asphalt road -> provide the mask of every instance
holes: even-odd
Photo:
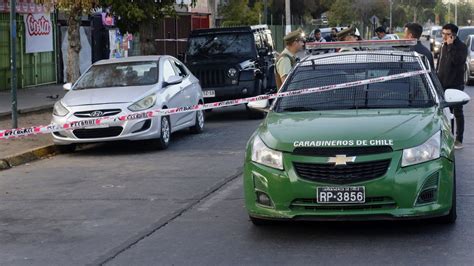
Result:
[[[73,154],[58,156],[0,172],[0,265],[199,265],[273,264],[284,265],[323,264],[397,264],[474,265],[474,192],[474,180],[471,175],[474,170],[473,103],[465,107],[466,120],[465,149],[457,151],[458,222],[454,225],[440,225],[428,221],[414,222],[352,222],[284,223],[261,228],[254,227],[248,219],[244,206],[240,173],[243,162],[245,143],[260,121],[247,119],[244,109],[239,107],[216,110],[209,114],[206,131],[200,135],[191,135],[186,132],[174,134],[170,149],[165,151],[152,151],[144,143],[101,145],[88,147]],[[474,96],[474,86],[465,90]]]

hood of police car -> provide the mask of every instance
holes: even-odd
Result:
[[[441,120],[435,107],[431,108],[409,109],[381,109],[303,112],[286,112],[282,113],[270,112],[258,130],[257,134],[269,148],[277,150],[291,152],[297,147],[340,147],[391,146],[395,150],[416,146],[424,142],[441,128]]]
[[[67,106],[93,105],[102,104],[108,104],[127,103],[134,102],[152,93],[154,86],[150,85],[151,86],[135,86],[113,87],[99,88],[87,89],[75,90],[69,91],[61,101]]]

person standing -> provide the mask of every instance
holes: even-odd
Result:
[[[420,40],[419,40],[423,31],[423,29],[421,25],[417,23],[407,23],[405,26],[404,34],[404,38],[407,39],[416,39],[418,43],[414,46],[410,46],[410,51],[414,51],[426,57],[429,62],[430,66],[430,67],[433,71],[435,69],[434,65],[433,56],[431,52],[422,44]]]
[[[375,31],[376,36],[375,36],[371,39],[373,40],[390,40],[390,37],[388,36],[387,35],[384,27],[381,26],[375,29]]]
[[[277,60],[275,70],[275,77],[276,81],[277,89],[280,89],[282,84],[283,84],[291,70],[296,63],[296,54],[303,49],[304,42],[303,35],[303,31],[301,29],[288,33],[284,38],[286,47],[278,57]]]
[[[463,79],[465,64],[467,56],[467,46],[462,41],[457,38],[458,27],[453,24],[447,24],[442,27],[442,32],[443,44],[441,50],[439,59],[437,63],[437,69],[438,77],[444,89],[457,89],[463,91],[464,89],[464,77]],[[455,118],[456,130],[456,134],[455,149],[459,149],[463,148],[462,141],[463,143],[464,125],[463,105],[459,105],[451,108]],[[454,121],[452,121],[452,129],[454,134]]]

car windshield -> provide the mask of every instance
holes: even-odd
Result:
[[[441,30],[433,30],[432,35],[436,37],[437,38],[441,38],[442,37],[441,34]]]
[[[390,81],[327,91],[281,98],[277,102],[275,108],[276,112],[295,111],[333,110],[356,109],[385,108],[419,108],[433,106],[434,101],[424,75],[417,76]],[[291,91],[356,81],[408,72],[421,69],[418,62],[389,62],[347,63],[319,64],[315,60],[315,64],[299,65],[293,73],[283,91]],[[342,57],[340,61],[345,61]]]
[[[459,40],[463,41],[464,42],[468,36],[469,35],[474,34],[474,28],[466,28],[462,29],[461,27],[458,32],[458,36]]]
[[[252,33],[230,33],[224,34],[220,33],[218,34],[214,34],[203,36],[190,37],[188,44],[187,55],[193,57],[209,57],[217,55],[249,56],[255,51],[255,46]]]
[[[158,66],[156,61],[146,61],[144,62],[129,62],[94,65],[81,77],[73,89],[75,90],[90,89],[106,87],[116,87],[133,86],[150,85],[158,82]]]

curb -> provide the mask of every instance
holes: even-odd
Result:
[[[18,154],[1,159],[0,160],[0,171],[4,170],[20,165],[33,161],[47,157],[47,156],[60,153],[60,150],[53,144],[48,145],[37,148]]]
[[[48,110],[53,108],[54,104],[54,103],[52,104],[44,105],[40,106],[27,108],[23,108],[18,110],[18,114],[26,114],[39,111]],[[0,118],[11,116],[12,112],[10,111],[6,112],[0,112]]]

